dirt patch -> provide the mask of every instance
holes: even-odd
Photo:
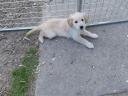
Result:
[[[20,60],[23,56],[25,51],[26,51],[27,48],[32,47],[38,47],[37,38],[37,34],[36,34],[31,37],[31,41],[29,41],[23,40],[24,35],[25,31],[19,31],[15,32],[1,32],[0,35],[0,96],[7,96],[8,91],[10,83],[10,78],[11,72],[14,68],[18,67],[21,63]]]

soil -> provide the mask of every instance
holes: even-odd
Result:
[[[25,52],[26,49],[27,51],[27,48],[32,47],[38,47],[37,38],[37,34],[36,34],[31,37],[31,41],[23,40],[24,35],[27,30],[25,31],[9,32],[1,32],[0,35],[0,96],[7,96],[7,94],[9,89],[11,72],[14,68],[18,67],[21,63],[20,60],[23,56]],[[33,90],[31,87],[29,91],[33,91]]]

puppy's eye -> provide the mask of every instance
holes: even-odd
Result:
[[[75,23],[78,23],[78,21],[75,21]]]
[[[84,21],[84,19],[81,19],[81,21]]]

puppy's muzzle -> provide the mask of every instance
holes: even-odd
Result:
[[[80,26],[80,29],[83,30],[84,26]]]

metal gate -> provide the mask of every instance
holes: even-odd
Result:
[[[128,19],[128,0],[0,0],[0,31],[9,30],[10,30],[31,29],[32,27],[37,25],[42,21],[44,21],[50,18],[59,17],[66,17],[70,14],[75,12],[78,11],[84,12],[88,17],[89,15],[89,21],[88,25],[93,25],[109,23],[124,21],[127,21]]]

